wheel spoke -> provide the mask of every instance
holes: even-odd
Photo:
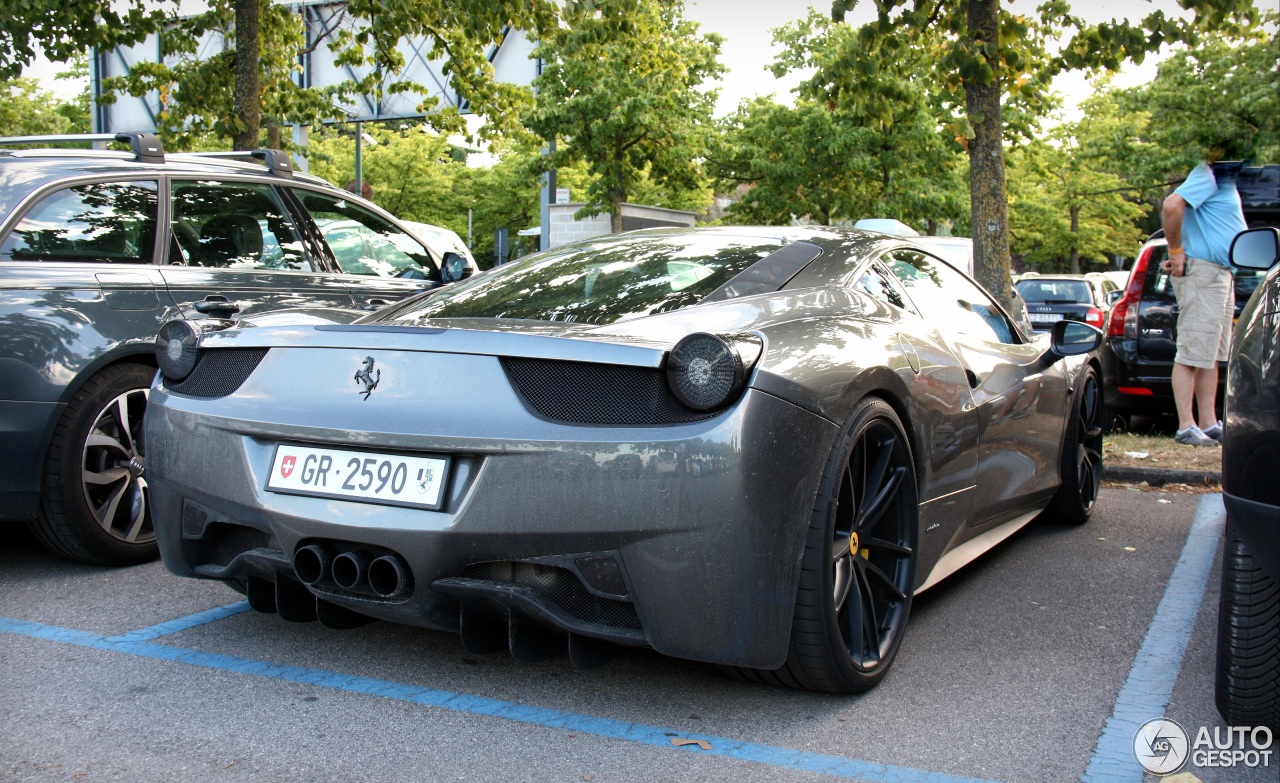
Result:
[[[127,479],[129,475],[128,469],[121,467],[113,467],[99,472],[95,472],[85,469],[82,474],[83,478],[85,484],[94,485],[105,485],[113,483],[122,479]]]
[[[125,458],[131,456],[129,448],[115,438],[99,430],[90,431],[90,433],[86,440],[86,450],[90,448],[100,448],[118,452]]]
[[[850,559],[846,556],[843,562],[837,562],[834,574],[834,605],[837,613],[841,611],[849,595],[852,586],[851,565]]]
[[[850,541],[851,535],[837,531],[832,547],[832,562],[838,564],[840,560],[849,554]]]
[[[908,547],[895,543],[881,539],[873,538],[867,538],[862,540],[863,546],[869,549],[880,550],[904,557],[908,557],[912,554],[913,550]]]
[[[133,517],[128,531],[125,536],[125,541],[136,542],[147,520],[147,487],[145,479],[139,478],[135,486],[135,503],[133,511]]]
[[[895,585],[893,581],[885,572],[872,562],[864,560],[865,564],[864,568],[867,576],[873,576],[880,580],[888,589],[894,598],[900,602],[906,600],[906,595]]]
[[[114,519],[120,502],[129,487],[129,483],[125,482],[111,492],[107,500],[95,508],[95,515],[103,529],[110,531],[114,528]]]
[[[900,466],[895,468],[881,487],[879,492],[859,512],[859,522],[856,529],[861,532],[874,528],[885,512],[891,505],[901,485],[901,481],[906,469]]]
[[[130,455],[136,454],[135,444],[131,428],[127,406],[128,395],[122,395],[115,400],[111,413],[116,422],[120,440]]]
[[[875,595],[871,589],[869,580],[864,570],[865,560],[857,559],[854,570],[863,626],[863,640],[862,651],[865,657],[864,665],[873,665],[879,660],[880,636],[880,625],[875,606]]]

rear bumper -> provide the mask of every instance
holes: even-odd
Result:
[[[0,401],[0,521],[33,520],[38,512],[40,493],[40,480],[48,433],[52,424],[61,416],[64,406],[57,403],[14,401]]]
[[[450,455],[453,465],[441,511],[399,508],[342,500],[283,495],[263,490],[276,441],[286,429],[193,412],[214,405],[191,405],[156,388],[147,419],[148,467],[157,538],[166,567],[178,575],[240,581],[267,580],[288,591],[308,590],[319,599],[378,619],[457,631],[464,607],[475,600],[584,637],[650,646],[661,653],[696,660],[763,668],[779,667],[786,658],[802,549],[821,470],[837,431],[832,423],[768,394],[750,390],[738,405],[714,419],[689,424],[638,428],[553,427],[561,439],[547,439],[548,425],[530,418],[528,431],[507,431],[482,439],[408,435],[364,441],[365,447]],[[401,557],[411,573],[412,592],[396,600],[318,582],[304,589],[292,564],[295,551],[311,542],[347,551],[389,552]],[[363,432],[290,428],[289,441],[351,448]],[[613,559],[625,585],[625,595],[603,591],[584,572],[591,558]],[[525,572],[529,579],[493,579],[493,574]]]

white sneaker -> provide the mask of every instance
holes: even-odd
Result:
[[[1196,425],[1192,425],[1184,429],[1178,430],[1175,436],[1176,443],[1201,447],[1216,447],[1221,445],[1218,441],[1210,437]]]
[[[1202,430],[1203,434],[1217,442],[1221,443],[1223,434],[1223,425],[1221,419],[1209,427]]]

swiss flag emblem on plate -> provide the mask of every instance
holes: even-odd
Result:
[[[296,457],[291,455],[283,457],[280,467],[280,472],[283,478],[288,478],[293,473],[296,463]]]

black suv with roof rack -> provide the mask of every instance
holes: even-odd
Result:
[[[41,543],[60,555],[96,564],[130,564],[154,558],[156,549],[147,501],[142,418],[155,368],[154,339],[160,325],[171,318],[234,317],[285,308],[323,308],[337,321],[470,274],[453,252],[439,258],[385,211],[319,178],[295,172],[288,156],[277,149],[246,153],[166,154],[154,134],[131,133],[4,138],[0,150],[0,524],[28,522]],[[46,148],[49,144],[69,142],[126,142],[131,151]],[[358,258],[360,274],[344,274],[342,258]]]
[[[1161,230],[1154,233],[1142,247],[1131,269],[1129,280],[1123,295],[1112,308],[1107,330],[1109,346],[1115,357],[1115,387],[1109,390],[1107,402],[1110,415],[1127,420],[1130,416],[1172,414],[1175,410],[1170,378],[1176,347],[1176,324],[1178,311],[1169,274],[1160,268],[1167,255],[1167,243]],[[1251,227],[1280,226],[1280,164],[1239,168],[1239,162],[1217,164],[1238,168],[1237,183],[1247,224]],[[1266,273],[1247,269],[1234,270],[1236,318]],[[1227,366],[1220,364],[1219,386],[1219,407],[1225,383]]]

